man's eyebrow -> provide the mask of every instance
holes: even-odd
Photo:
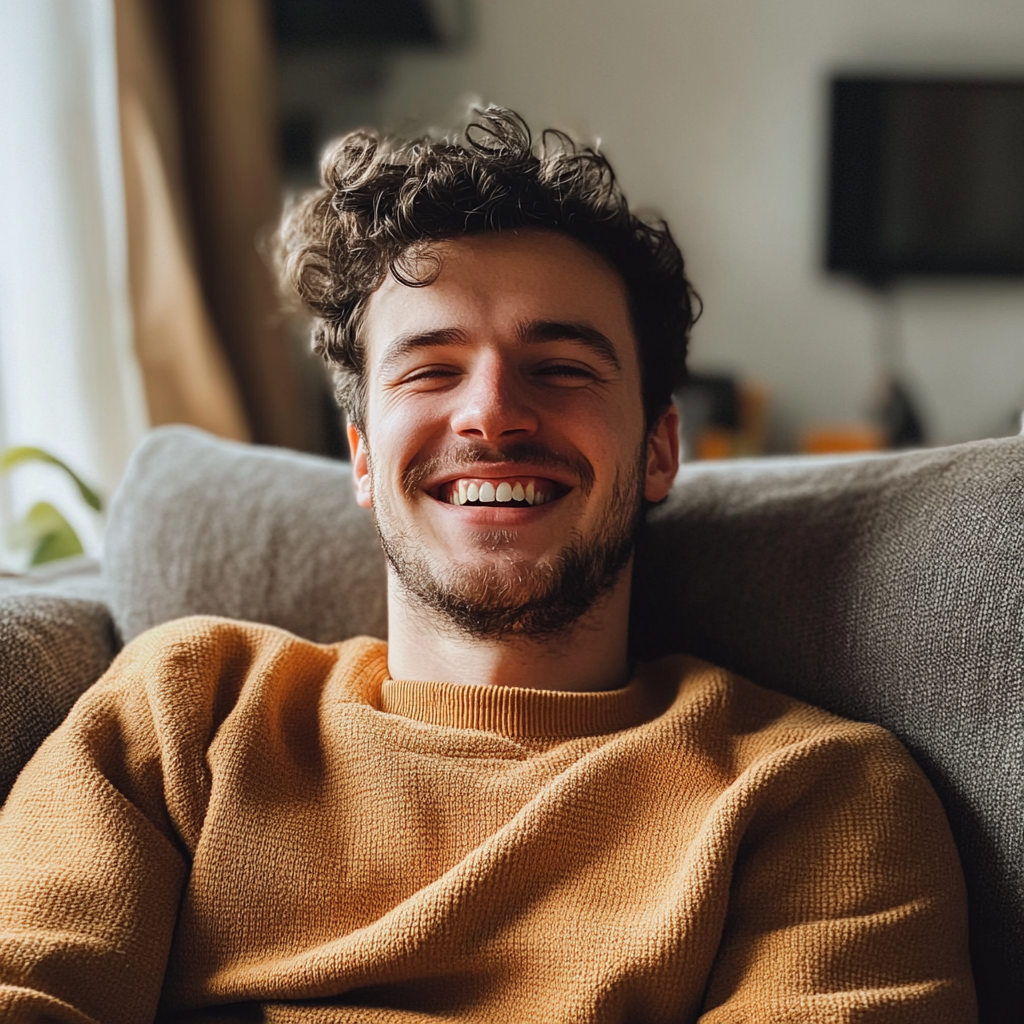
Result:
[[[455,328],[443,328],[435,330],[422,332],[415,332],[398,336],[389,343],[381,359],[379,371],[386,374],[407,355],[419,349],[436,346],[455,345],[465,345],[468,340],[465,333]]]
[[[535,320],[520,324],[517,332],[522,343],[569,340],[580,342],[618,370],[622,368],[614,346],[610,339],[591,325],[575,321],[563,321]]]
[[[577,321],[533,320],[517,324],[516,333],[521,344],[568,340],[580,342],[617,370],[621,370],[621,364],[613,344],[608,337],[589,324]],[[465,345],[470,341],[464,332],[456,328],[441,328],[435,330],[411,333],[398,336],[389,343],[381,359],[379,370],[385,376],[395,368],[403,358],[419,349],[438,346]]]

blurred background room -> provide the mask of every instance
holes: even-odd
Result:
[[[69,550],[62,518],[93,554],[101,543],[102,517],[83,496],[112,494],[139,437],[160,424],[185,423],[230,438],[344,458],[343,431],[326,372],[308,352],[306,325],[281,313],[263,251],[287,195],[316,184],[319,154],[331,137],[365,125],[417,131],[457,125],[473,102],[497,102],[519,111],[536,131],[551,125],[602,146],[633,203],[668,219],[705,307],[692,342],[693,379],[682,391],[686,456],[712,458],[949,444],[1018,432],[1024,405],[1024,7],[1019,0],[632,0],[87,0],[0,0],[0,449],[9,452],[0,479],[0,515],[7,539],[0,566],[15,570],[40,551]],[[908,80],[936,87],[920,102],[888,87]],[[76,470],[86,490],[40,451]],[[932,221],[907,215],[930,204]],[[960,230],[952,250],[944,230]]]

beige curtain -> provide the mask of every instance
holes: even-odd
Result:
[[[258,0],[115,0],[122,140],[128,229],[129,273],[135,337],[152,423],[190,423],[226,437],[299,448],[309,447],[309,427],[305,423],[284,324],[277,313],[272,279],[258,251],[259,238],[273,225],[280,203],[273,115],[273,66],[266,10]]]

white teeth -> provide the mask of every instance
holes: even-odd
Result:
[[[458,506],[471,502],[494,503],[524,502],[530,505],[539,505],[547,503],[552,498],[545,491],[536,486],[533,480],[528,481],[525,486],[520,482],[501,481],[497,483],[486,481],[478,483],[461,479],[452,488],[448,500],[452,504]]]

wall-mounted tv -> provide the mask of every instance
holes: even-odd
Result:
[[[983,79],[840,75],[831,81],[831,132],[827,264],[831,271],[851,273],[881,287],[909,275],[1024,275],[1024,79]]]

